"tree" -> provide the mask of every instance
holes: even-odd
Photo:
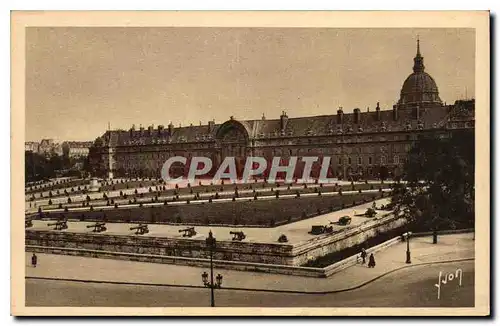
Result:
[[[473,131],[466,130],[464,131],[455,131],[442,137],[430,137],[422,138],[416,142],[410,151],[409,156],[404,168],[403,180],[407,182],[397,183],[392,184],[392,199],[391,203],[395,214],[399,214],[407,218],[414,229],[433,230],[433,242],[437,243],[437,231],[443,228],[474,227],[474,159],[475,151]]]
[[[380,166],[379,171],[379,177],[382,183],[387,179],[389,175],[388,168],[385,166]]]

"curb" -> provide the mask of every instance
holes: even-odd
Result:
[[[237,288],[239,287],[223,287],[216,290],[234,290],[238,291],[261,292],[281,293],[298,294],[332,294],[351,291],[361,288],[381,278],[390,274],[404,269],[426,265],[441,264],[465,261],[474,261],[476,258],[461,258],[459,259],[454,259],[443,261],[434,261],[402,266],[382,274],[372,279],[358,285],[344,289],[327,291],[307,291],[267,289]],[[165,287],[188,288],[207,288],[204,286],[176,284],[169,284],[132,282],[110,281],[89,280],[43,277],[33,277],[25,276],[25,280],[31,279],[34,280],[42,280],[61,281],[85,283],[94,283],[103,284],[124,285],[149,286]]]

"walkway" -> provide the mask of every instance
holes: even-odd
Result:
[[[201,286],[201,274],[208,269],[195,267],[146,263],[56,255],[49,255],[39,254],[39,264],[35,269],[29,265],[31,253],[26,253],[26,277],[34,277],[112,282],[158,284],[164,284],[180,286]],[[217,269],[213,273],[221,273],[223,277],[223,287],[264,290],[269,291],[288,291],[313,292],[336,291],[356,287],[397,269],[411,265],[405,264],[406,254],[406,243],[399,243],[375,254],[377,265],[373,269],[360,265],[350,267],[325,279],[270,274]],[[410,246],[412,257],[412,266],[419,264],[444,261],[474,259],[474,242],[472,233],[464,234],[441,235],[438,239],[438,244],[432,244],[432,237],[428,236],[411,239]]]

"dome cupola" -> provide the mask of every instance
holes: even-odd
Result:
[[[400,108],[412,108],[418,106],[425,106],[442,105],[442,102],[439,96],[438,88],[435,81],[429,74],[425,72],[424,59],[421,54],[419,41],[417,38],[417,53],[414,59],[413,73],[406,79],[401,90],[400,97],[398,104]]]

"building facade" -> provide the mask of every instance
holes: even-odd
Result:
[[[188,159],[195,156],[210,157],[214,163],[212,174],[226,156],[237,156],[237,171],[241,174],[247,156],[264,156],[270,163],[274,157],[280,156],[284,165],[291,156],[303,157],[308,156],[331,157],[328,176],[345,179],[354,178],[378,178],[383,174],[389,177],[400,176],[409,150],[414,142],[423,136],[447,135],[457,129],[474,128],[475,100],[458,100],[449,106],[441,101],[436,83],[426,71],[418,40],[417,53],[414,59],[413,73],[404,81],[397,104],[390,108],[383,108],[377,103],[375,110],[362,112],[358,107],[347,113],[341,107],[333,114],[308,117],[290,117],[283,111],[278,119],[239,120],[233,117],[220,124],[210,121],[207,125],[176,127],[171,123],[166,127],[162,126],[124,130],[108,131],[96,139],[90,150],[89,158],[94,175],[102,177],[160,177],[162,166],[167,159],[174,156],[182,156]],[[172,166],[173,175],[183,175],[189,167],[189,163],[184,166]],[[302,171],[299,160],[296,171]]]
[[[93,144],[93,142],[85,141],[80,142],[76,141],[65,141],[67,142],[63,142],[62,147],[63,155],[68,157],[71,158],[80,158],[87,157],[89,153],[90,148]]]

